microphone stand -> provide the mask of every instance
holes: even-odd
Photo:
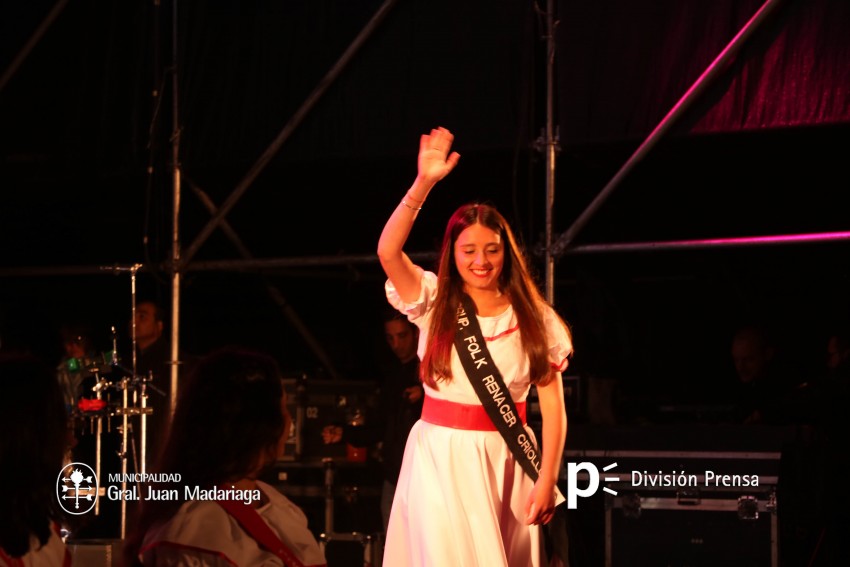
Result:
[[[95,472],[96,478],[101,479],[102,456],[103,412],[99,408],[96,421],[95,456]],[[108,382],[100,376],[100,369],[95,367],[92,371],[95,380],[95,384],[92,389],[95,393],[97,400],[103,400],[103,390],[109,386]],[[94,513],[96,517],[100,514],[100,509],[99,498],[95,498],[95,502]],[[104,409],[108,410],[108,403]]]
[[[142,409],[129,408],[129,389],[131,382],[135,385],[137,381],[137,371],[136,306],[136,273],[143,264],[133,264],[132,266],[124,267],[115,266],[102,268],[116,273],[129,272],[131,277],[131,327],[132,349],[132,368],[131,377],[124,376],[121,381],[122,395],[122,437],[119,455],[121,462],[121,485],[122,495],[127,489],[127,466],[129,423],[129,414],[138,412],[141,416],[141,441],[140,445],[141,459],[141,472],[144,473],[146,469],[146,413],[143,389]],[[120,525],[120,538],[124,539],[126,534],[127,500],[122,497],[120,507],[121,512]],[[117,355],[117,340],[115,330],[113,326],[113,350],[112,361],[114,366],[118,366]],[[98,447],[101,441],[98,437]],[[98,468],[100,459],[98,454]]]

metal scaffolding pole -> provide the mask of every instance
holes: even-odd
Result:
[[[829,242],[850,241],[850,230],[845,232],[807,233],[767,236],[738,237],[707,239],[698,239],[652,242],[616,243],[575,246],[564,252],[569,255],[617,253],[624,252],[640,252],[671,251],[687,249],[709,249],[759,247],[804,244],[822,242]]]
[[[180,229],[181,172],[179,158],[179,147],[181,130],[178,111],[178,1],[174,1],[173,11],[172,64],[172,110],[173,130],[171,138],[172,144],[172,168],[173,190],[172,244],[170,265],[172,296],[171,325],[171,413],[173,414],[177,397],[179,374],[180,288],[181,275],[198,250],[270,161],[307,115],[314,105],[341,72],[398,0],[386,0],[312,92],[226,200],[218,209],[211,202],[205,204],[211,211],[212,217],[185,252],[181,251]],[[267,282],[267,287],[272,298],[285,312],[317,354],[332,376],[338,376],[334,366],[276,288]],[[232,239],[237,235],[229,228],[227,232]]]
[[[47,30],[58,17],[64,9],[69,0],[59,0],[53,7],[42,22],[36,29],[33,34],[0,77],[0,93],[2,91],[14,75],[17,70],[40,40]]]
[[[555,38],[555,0],[547,0],[546,25],[546,121],[545,136],[546,170],[545,250],[545,297],[550,304],[554,306],[554,270],[555,258],[553,252],[553,212],[555,192],[555,177],[557,142],[554,129],[554,63],[556,47]]]
[[[698,249],[742,248],[850,241],[850,231],[832,232],[702,239],[647,242],[594,244],[574,246],[564,251],[565,255],[575,256],[627,252],[644,252]],[[253,271],[259,271],[300,267],[328,267],[378,263],[378,257],[374,254],[318,256],[279,258],[260,258],[237,260],[217,260],[194,262],[187,267],[187,271]],[[28,267],[0,268],[0,277],[29,277],[110,274],[115,274],[119,268],[111,266],[55,266],[51,267]],[[437,252],[416,252],[407,254],[415,263],[437,259]]]
[[[263,279],[265,287],[271,298],[299,333],[333,379],[340,379],[341,377],[331,359],[319,342],[313,335],[283,295],[279,288],[272,283],[269,279],[264,277]],[[221,222],[221,229],[236,248],[244,260],[253,260],[254,256],[243,242],[239,236],[226,219]],[[200,188],[189,180],[189,186],[211,215],[215,214],[217,210],[213,200]]]
[[[102,275],[106,273],[117,275],[125,270],[121,265],[116,264],[109,266],[98,265],[86,266],[56,265],[54,266],[27,266],[0,268],[0,277],[30,277],[53,276],[65,276]]]
[[[231,271],[261,270],[298,267],[343,266],[358,264],[375,264],[379,262],[377,255],[373,254],[326,256],[316,256],[281,258],[258,258],[250,260],[215,260],[194,262],[187,266],[187,271]],[[437,252],[420,252],[407,254],[415,263],[437,259]]]
[[[181,130],[179,119],[178,28],[178,0],[174,0],[173,7],[172,38],[172,121],[173,129],[171,137],[171,149],[173,193],[171,267],[170,265],[172,295],[171,300],[171,333],[170,396],[169,421],[173,415],[176,406],[179,376],[179,353],[181,261],[180,223],[181,177],[179,153]]]
[[[188,264],[203,244],[280,149],[300,124],[327,89],[339,75],[355,54],[382,21],[397,0],[386,0],[337,61],[314,89],[271,144],[254,164],[242,180],[219,208],[215,215],[211,218],[187,249],[182,259],[182,266]]]
[[[556,258],[562,256],[578,234],[586,225],[620,183],[684,114],[692,104],[714,81],[726,68],[745,43],[783,0],[767,0],[706,69],[674,106],[572,225],[552,246],[552,252]]]

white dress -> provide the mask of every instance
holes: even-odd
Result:
[[[383,567],[527,567],[540,565],[542,552],[539,526],[526,526],[523,512],[533,484],[516,461],[498,431],[472,431],[439,426],[419,420],[409,434],[386,537]],[[491,317],[477,317],[493,361],[499,369],[515,402],[524,402],[530,388],[528,359],[522,352],[517,320],[510,306],[504,313]],[[403,303],[390,282],[385,286],[389,302],[420,328],[419,355],[423,357],[433,303],[437,290],[437,275],[423,271],[421,296],[414,303]],[[437,389],[424,385],[426,395],[458,403],[481,405],[454,347],[451,364],[453,378],[448,384],[440,382]],[[545,306],[544,317],[551,363],[559,372],[564,370],[572,347],[567,333],[550,307]]]
[[[276,555],[262,548],[223,508],[213,501],[189,501],[182,505],[176,514],[166,522],[152,528],[146,533],[141,550],[142,561],[145,566],[166,567],[234,567],[283,566],[283,561]],[[326,565],[324,554],[307,526],[307,519],[302,510],[270,485],[257,480],[257,484],[270,501],[256,510],[266,524],[306,567]]]
[[[0,567],[71,567],[71,555],[59,534],[59,528],[54,524],[51,530],[49,540],[41,547],[35,537],[31,537],[31,551],[19,558],[11,558],[0,547]]]

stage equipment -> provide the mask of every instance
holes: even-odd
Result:
[[[579,463],[591,463],[598,472],[598,490],[590,496],[579,498],[573,514],[604,522],[604,567],[666,565],[779,566],[779,519],[778,494],[780,463],[784,448],[794,437],[793,428],[706,424],[675,424],[662,426],[618,427],[571,426],[565,460],[576,471],[579,490],[587,490],[592,476],[578,467]]]
[[[119,341],[115,326],[111,327],[112,349],[98,360],[88,361],[82,366],[83,392],[73,411],[74,422],[88,423],[90,433],[94,436],[94,469],[100,484],[98,497],[94,509],[94,516],[101,516],[101,499],[107,497],[107,480],[109,473],[120,473],[120,487],[122,494],[127,491],[129,474],[128,460],[132,454],[136,479],[146,474],[147,444],[147,418],[154,412],[148,403],[149,391],[165,396],[164,391],[154,386],[152,374],[142,376],[137,374],[136,355],[137,347],[135,322],[136,300],[136,274],[141,265],[135,264],[127,267],[115,266],[100,268],[117,274],[130,273],[131,293],[131,341],[132,363],[128,368],[119,356]],[[123,497],[120,501],[120,540],[125,537],[127,521],[127,501]],[[118,470],[105,470],[105,460],[114,454],[118,459]],[[120,434],[119,446],[105,446],[105,439],[115,442],[110,435],[115,428]],[[71,540],[83,545],[86,540],[73,540],[73,534]],[[141,492],[140,482],[136,482],[137,490]]]
[[[293,430],[282,458],[268,474],[267,481],[298,505],[307,515],[308,525],[325,551],[328,563],[339,566],[368,567],[380,565],[382,534],[380,502],[383,479],[378,445],[383,437],[383,428],[378,425],[378,387],[375,381],[319,380],[303,375],[283,380],[288,396],[288,408],[293,417]],[[324,443],[321,432],[328,426],[343,428],[343,440],[333,443]]]

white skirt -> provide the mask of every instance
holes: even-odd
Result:
[[[534,484],[516,462],[498,431],[475,431],[455,429],[420,421],[411,430],[395,495],[384,550],[383,567],[536,567],[544,564],[540,527],[525,524],[525,507]],[[532,439],[535,434],[526,426]]]

